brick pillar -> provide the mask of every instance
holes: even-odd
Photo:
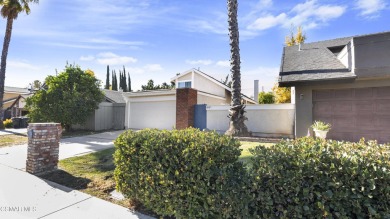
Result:
[[[26,171],[32,174],[40,174],[52,171],[57,169],[57,167],[59,156],[59,142],[61,137],[62,129],[60,123],[29,123],[28,130],[28,143],[26,167]]]
[[[194,123],[194,107],[197,103],[197,90],[190,88],[178,88],[180,89],[176,89],[176,129],[184,129],[191,126],[193,127]]]

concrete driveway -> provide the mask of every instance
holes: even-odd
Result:
[[[69,138],[62,139],[60,143],[59,159],[65,159],[71,157],[78,156],[114,147],[113,140],[117,138],[124,130],[115,131],[107,132],[91,135]],[[23,145],[20,145],[9,147],[0,148],[0,164],[21,170],[25,170],[27,154],[27,144]]]
[[[101,218],[119,219],[123,218],[136,219],[152,219],[152,217],[133,212],[128,209],[86,194],[37,177],[24,171],[27,153],[27,145],[21,145],[12,147],[0,148],[0,218],[14,219],[37,218],[51,218],[55,219],[68,218],[86,218],[90,219]],[[124,130],[120,131],[109,132],[86,136],[63,139],[60,144],[60,159],[68,158],[102,150],[113,147],[113,140]]]

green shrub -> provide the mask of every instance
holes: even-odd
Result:
[[[379,145],[374,142],[366,142],[362,140],[358,143],[354,143],[308,138],[302,138],[294,141],[284,141],[269,148],[257,147],[251,151],[254,156],[252,160],[253,166],[251,170],[252,192],[256,199],[251,205],[254,214],[261,218],[390,218],[390,146]]]
[[[7,119],[3,121],[3,123],[5,128],[13,128],[13,124],[12,119]]]
[[[137,200],[158,214],[164,216],[174,216],[178,218],[247,218],[249,197],[247,186],[249,182],[244,166],[238,160],[241,151],[239,141],[227,136],[220,135],[215,132],[204,132],[191,128],[183,130],[163,131],[147,129],[138,132],[128,131],[119,136],[115,142],[116,150],[114,156],[116,167],[114,176],[117,183],[117,189],[127,197]]]
[[[275,103],[275,98],[273,93],[271,92],[263,92],[265,91],[258,93],[258,98],[259,104],[271,104]]]

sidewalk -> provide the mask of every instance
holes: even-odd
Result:
[[[104,218],[108,218],[151,219],[151,217],[134,212],[132,212],[128,209],[72,189],[47,181],[23,171],[25,167],[27,152],[27,145],[0,148],[0,218],[14,219],[37,218],[83,218],[87,219]],[[106,149],[113,147],[112,140],[116,138],[123,130],[122,131],[108,132],[94,135],[63,139],[60,146],[60,159],[71,157]]]

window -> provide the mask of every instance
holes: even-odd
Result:
[[[185,82],[178,82],[178,88],[191,88],[191,81],[187,81]]]

